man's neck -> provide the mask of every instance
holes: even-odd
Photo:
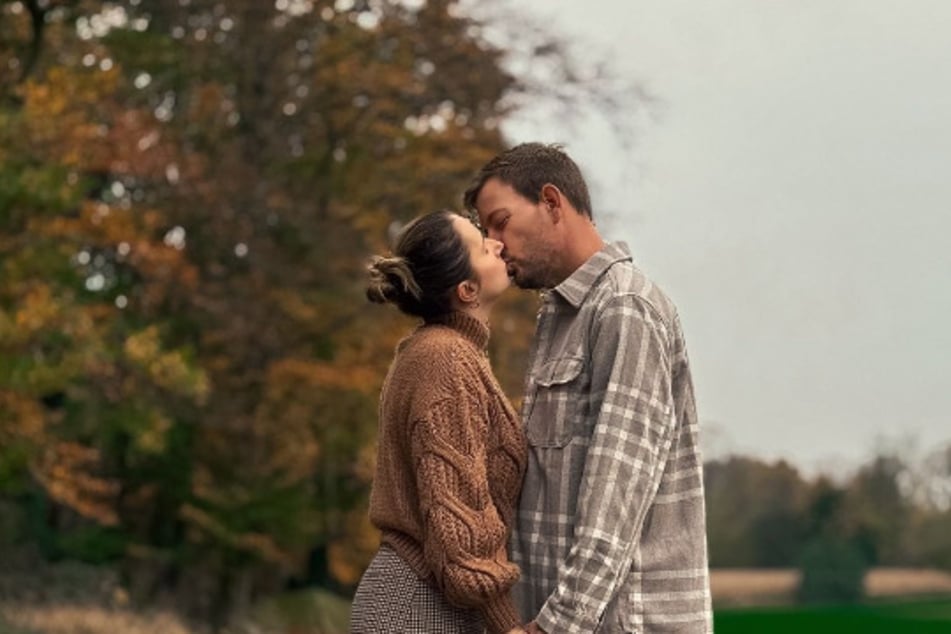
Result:
[[[571,275],[604,247],[605,242],[591,222],[586,219],[583,222],[579,222],[577,226],[571,229],[573,233],[564,246],[564,267],[562,281]]]

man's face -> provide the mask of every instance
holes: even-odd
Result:
[[[513,187],[494,177],[484,184],[476,200],[476,206],[482,226],[487,236],[503,243],[502,259],[506,262],[508,274],[519,287],[525,289],[551,288],[560,282],[556,271],[558,260],[554,245],[551,219],[544,202],[534,203],[516,192]]]

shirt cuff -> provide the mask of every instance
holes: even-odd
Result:
[[[560,610],[549,601],[542,608],[535,620],[536,624],[547,634],[589,634],[597,629],[598,620],[580,609],[564,612]]]

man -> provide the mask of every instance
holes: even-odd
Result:
[[[529,463],[511,543],[512,557],[523,573],[515,596],[530,633],[712,632],[701,460],[694,397],[683,335],[675,306],[635,265],[625,243],[605,243],[594,226],[588,189],[577,165],[557,147],[530,142],[504,152],[484,166],[465,195],[466,207],[477,213],[486,236],[502,241],[509,274],[520,288],[544,290],[532,351],[522,415],[529,443]]]

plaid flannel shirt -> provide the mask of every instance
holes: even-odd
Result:
[[[529,462],[511,542],[512,558],[522,569],[522,577],[514,592],[523,618],[534,619],[548,633],[683,632],[712,632],[701,458],[694,398],[683,336],[676,310],[670,300],[637,269],[624,242],[608,244],[557,287],[545,293],[539,315],[522,413],[529,442]]]

